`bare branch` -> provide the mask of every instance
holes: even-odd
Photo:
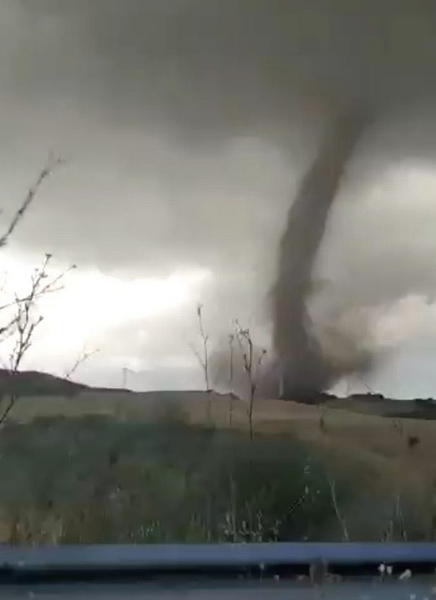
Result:
[[[402,506],[401,497],[398,493],[395,500],[395,513],[396,519],[399,525],[400,529],[401,536],[403,541],[406,542],[408,541],[408,537],[407,532],[404,515],[403,513]]]
[[[193,343],[189,343],[189,347],[197,359],[202,369],[204,370],[205,366],[203,359],[200,353],[197,349]]]
[[[3,412],[0,417],[0,426],[5,422],[10,412],[15,404],[17,399],[16,395],[12,393],[9,397],[9,401],[7,406]]]
[[[253,418],[255,397],[260,369],[267,350],[263,349],[256,361],[255,358],[254,344],[248,328],[242,328],[236,319],[234,325],[236,339],[242,354],[243,366],[247,376],[249,388],[249,407],[247,412],[249,421],[249,432],[251,441],[254,437]]]
[[[210,422],[211,418],[211,393],[209,373],[209,348],[208,350],[209,336],[205,332],[203,322],[202,309],[203,311],[203,306],[200,302],[197,306],[197,316],[200,335],[202,342],[202,353],[199,352],[196,347],[192,344],[189,345],[197,359],[203,371],[205,383],[206,391],[209,395],[207,406],[207,410],[208,414],[207,417]]]
[[[97,354],[100,350],[99,349],[95,349],[91,351],[86,351],[84,348],[81,353],[78,357],[75,362],[69,370],[64,375],[65,379],[70,380],[72,376],[83,363],[90,359],[93,355]]]
[[[34,314],[37,307],[37,301],[45,295],[62,289],[63,278],[71,269],[50,279],[48,273],[49,264],[52,257],[47,253],[41,266],[35,270],[30,279],[29,291],[21,297],[16,294],[13,301],[4,306],[3,311],[7,308],[13,309],[13,313],[0,329],[0,342],[13,338],[9,359],[9,365],[7,369],[11,378],[16,377],[24,357],[31,347],[36,329],[43,321],[43,316]],[[9,395],[9,401],[0,416],[0,425],[4,422],[19,397],[14,389]]]
[[[34,200],[42,184],[52,173],[55,168],[63,163],[62,159],[57,159],[50,157],[46,166],[42,169],[33,185],[29,189],[22,203],[15,213],[9,225],[3,235],[0,236],[0,248],[4,247]]]
[[[338,522],[342,530],[343,538],[345,542],[350,542],[347,526],[344,518],[340,510],[338,503],[336,491],[336,485],[335,480],[328,476],[328,480],[331,496],[332,502]]]
[[[47,283],[45,286],[37,286],[33,293],[33,300],[36,301],[41,297],[49,294],[61,291],[65,288],[62,282],[66,275],[67,275],[78,267],[76,265],[72,265],[67,269]],[[18,303],[25,303],[32,299],[30,293],[26,295],[19,297],[15,295],[15,299],[0,306],[0,312],[9,308],[10,308]],[[51,259],[51,255],[47,253],[46,258]],[[41,278],[45,279],[47,276],[46,274]],[[1,327],[0,329],[0,336],[1,334]],[[46,267],[48,262],[47,260]]]
[[[39,298],[45,295],[62,289],[62,282],[65,272],[50,280],[47,271],[51,256],[47,253],[41,267],[35,270],[30,280],[30,291],[22,297],[15,293],[13,300],[0,306],[0,312],[14,309],[12,314],[7,316],[6,321],[0,328],[0,344],[15,337],[9,357],[9,376],[15,377],[20,367],[22,361],[31,346],[36,329],[43,320],[42,316],[33,316],[36,304]],[[0,248],[6,246],[10,238],[30,207],[44,181],[49,178],[55,168],[64,163],[61,159],[50,156],[46,166],[42,169],[33,185],[29,188],[23,201],[13,216],[6,230],[0,237]],[[18,399],[17,393],[13,389],[9,394],[9,401],[0,416],[0,425],[3,424]],[[2,292],[6,282],[2,282]]]
[[[233,334],[229,334],[228,338],[229,348],[229,427],[232,427],[233,413],[233,399],[234,401],[233,392],[233,382],[234,360],[234,341],[235,337]]]

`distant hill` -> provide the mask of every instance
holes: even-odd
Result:
[[[433,398],[403,400],[392,398],[387,398],[380,394],[367,393],[365,394],[355,394],[347,397],[341,398],[331,395],[324,395],[319,403],[330,408],[336,408],[366,414],[376,415],[389,418],[406,418],[431,420],[436,419],[436,402]]]
[[[5,369],[0,369],[0,397],[14,393],[20,396],[74,396],[84,391],[103,392],[110,392],[121,391],[111,388],[97,388],[74,382],[68,379],[37,371],[21,371],[13,373]],[[128,392],[127,389],[122,391]]]

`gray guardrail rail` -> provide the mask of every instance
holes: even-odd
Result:
[[[331,565],[351,566],[384,564],[419,565],[436,565],[436,543],[260,543],[232,544],[161,544],[139,545],[94,545],[22,547],[0,546],[0,570],[18,572],[109,570],[136,570],[210,569],[248,567],[273,567],[277,565],[308,565],[321,561]]]

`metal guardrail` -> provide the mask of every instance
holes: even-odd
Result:
[[[134,570],[211,569],[288,565],[309,565],[323,560],[330,565],[342,565],[346,566],[372,564],[398,564],[410,566],[421,564],[436,565],[436,543],[263,543],[225,544],[166,544],[132,545],[46,546],[36,547],[22,547],[0,546],[0,571],[27,572],[106,570]]]

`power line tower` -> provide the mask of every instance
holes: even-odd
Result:
[[[123,367],[122,372],[122,389],[127,389],[127,377],[129,373],[133,373],[135,372],[126,367]]]

